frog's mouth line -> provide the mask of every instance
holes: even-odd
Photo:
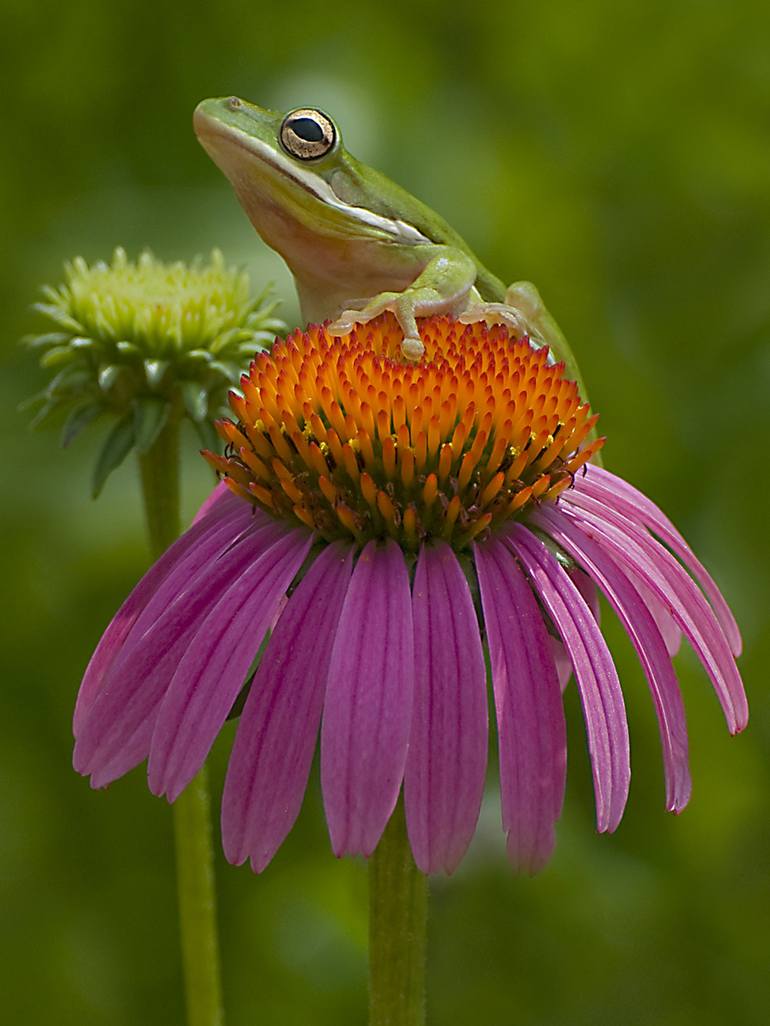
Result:
[[[361,207],[344,203],[334,192],[329,184],[317,174],[300,168],[296,164],[256,138],[234,127],[224,128],[216,121],[197,111],[194,116],[194,129],[199,140],[216,164],[220,164],[216,158],[217,146],[209,144],[211,140],[223,142],[228,145],[236,147],[254,158],[279,181],[290,182],[311,196],[321,205],[335,210],[354,221],[382,232],[402,245],[417,245],[430,241],[413,226],[401,220],[388,218]]]

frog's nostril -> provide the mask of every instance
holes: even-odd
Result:
[[[227,99],[227,104],[230,109],[237,109],[242,106],[242,102],[237,96],[232,96]]]

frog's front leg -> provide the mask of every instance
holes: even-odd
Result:
[[[344,309],[328,328],[332,335],[346,335],[358,324],[366,323],[386,311],[393,312],[403,333],[402,352],[406,359],[416,362],[424,355],[424,346],[420,338],[416,317],[437,314],[454,314],[463,307],[476,278],[476,264],[463,252],[453,247],[431,245],[426,253],[427,262],[412,283],[401,292],[384,292],[372,298],[361,309]],[[420,247],[415,247],[414,256],[419,257]]]

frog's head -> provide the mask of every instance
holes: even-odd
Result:
[[[328,115],[314,108],[299,108],[282,115],[235,97],[203,100],[194,111],[194,128],[201,144],[230,181],[255,228],[270,246],[283,253],[299,235],[307,241],[307,235],[345,240],[369,239],[406,244],[425,241],[423,234],[400,217],[402,204],[388,200],[401,190],[383,176],[357,161],[345,150],[338,127]]]

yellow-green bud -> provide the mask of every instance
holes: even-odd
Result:
[[[90,266],[80,256],[65,265],[65,282],[56,288],[43,287],[44,300],[34,307],[52,323],[52,331],[25,338],[24,343],[41,353],[40,366],[56,373],[43,391],[27,404],[39,407],[32,423],[35,427],[57,414],[66,414],[61,440],[66,447],[88,424],[105,414],[117,419],[97,460],[93,489],[96,496],[110,473],[132,449],[146,453],[170,418],[189,418],[207,448],[215,439],[212,423],[224,413],[228,389],[235,387],[256,351],[268,349],[276,334],[285,332],[285,324],[273,315],[277,306],[269,287],[252,297],[247,273],[225,265],[222,254],[214,249],[208,261],[162,263],[146,251],[134,262],[118,247],[110,263],[100,261]]]

